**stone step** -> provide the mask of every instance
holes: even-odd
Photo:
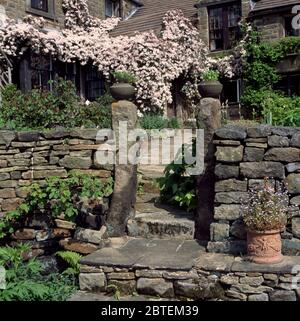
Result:
[[[150,238],[169,239],[175,239],[190,240],[194,239],[195,225],[193,214],[181,210],[158,202],[159,198],[157,194],[146,193],[137,200],[135,217],[129,220],[127,226],[129,236],[134,237]]]

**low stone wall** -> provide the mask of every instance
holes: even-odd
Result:
[[[91,292],[113,292],[117,290],[123,295],[131,295],[135,293],[166,298],[177,298],[183,300],[191,299],[198,300],[241,301],[300,301],[300,292],[296,285],[298,271],[295,266],[299,267],[300,257],[286,257],[284,263],[273,265],[257,265],[226,254],[202,253],[191,271],[179,270],[140,269],[136,267],[125,268],[120,266],[94,266],[82,265],[79,280],[81,290]]]
[[[240,217],[240,204],[246,196],[249,189],[263,187],[263,177],[270,177],[274,178],[274,183],[285,181],[288,185],[288,189],[290,194],[289,203],[291,205],[289,213],[290,218],[286,231],[282,234],[284,254],[299,255],[300,247],[300,213],[299,209],[300,201],[300,129],[295,128],[262,126],[250,127],[227,126],[217,130],[215,134],[214,143],[216,150],[215,155],[216,159],[215,174],[216,179],[215,188],[215,198],[214,221],[210,226],[210,240],[207,251],[239,254],[246,252],[246,232]]]
[[[113,167],[99,164],[97,150],[103,146],[104,139],[97,139],[97,129],[75,129],[71,130],[57,129],[49,131],[41,132],[36,131],[26,132],[0,131],[0,217],[4,216],[7,212],[13,210],[22,203],[27,194],[24,188],[34,182],[43,183],[47,177],[54,176],[65,178],[72,170],[105,179],[113,175]],[[82,211],[86,212],[85,219],[78,225],[65,221],[63,217],[54,220],[44,215],[32,213],[24,223],[21,230],[14,232],[12,244],[17,241],[25,241],[30,244],[35,255],[41,255],[56,249],[59,245],[64,248],[86,254],[96,250],[101,242],[103,231],[99,232],[102,220],[100,216],[108,212],[109,204],[108,199],[104,199],[102,203],[98,204],[97,213],[93,213],[93,209],[89,209],[88,204],[82,204]]]

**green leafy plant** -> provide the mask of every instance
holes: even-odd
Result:
[[[282,230],[285,226],[287,222],[288,198],[287,191],[284,186],[280,186],[277,190],[271,180],[265,177],[263,189],[249,191],[249,196],[247,200],[245,200],[241,208],[243,220],[247,228],[251,230],[256,231]]]
[[[161,115],[149,114],[145,114],[139,121],[141,128],[146,129],[160,129],[167,128],[168,126],[168,120],[162,116]]]
[[[88,127],[111,128],[111,109],[112,97],[107,94],[95,101],[89,104],[82,103],[76,93],[76,88],[72,82],[58,79],[52,82],[53,91],[44,91],[37,89],[24,93],[17,89],[15,85],[8,85],[2,92],[2,107],[0,111],[1,127],[11,129],[27,129],[52,128],[60,126],[69,128],[76,127]]]
[[[15,210],[7,213],[4,217],[0,219],[0,238],[2,238],[9,234],[13,233],[15,226],[25,217],[30,213],[39,212],[46,212],[54,218],[62,214],[64,215],[66,220],[74,221],[78,213],[78,201],[82,197],[86,197],[92,200],[102,199],[104,197],[109,197],[113,191],[113,179],[111,178],[104,180],[91,176],[75,172],[71,172],[67,178],[63,179],[59,177],[48,177],[44,185],[42,185],[35,183],[26,188],[28,194],[24,202]]]
[[[135,76],[130,73],[126,72],[114,72],[112,74],[115,80],[119,83],[125,83],[132,84],[136,83],[137,80]]]
[[[219,79],[219,75],[220,76],[218,71],[213,70],[209,70],[205,72],[202,75],[202,79],[205,81],[217,81]]]
[[[173,129],[180,129],[182,127],[177,118],[175,117],[171,118],[168,122],[168,123],[167,127]]]
[[[78,253],[70,251],[59,251],[55,253],[57,254],[56,255],[65,261],[69,266],[64,272],[64,273],[69,274],[73,274],[78,275],[80,272],[80,261],[83,256]]]
[[[25,244],[21,244],[14,247],[0,247],[0,263],[6,270],[6,288],[0,291],[0,301],[59,301],[66,300],[77,288],[75,277],[61,275],[56,273],[45,276],[42,273],[43,269],[39,261],[35,259],[26,260],[27,253],[30,252],[30,247]]]
[[[112,284],[108,285],[107,288],[108,290],[112,290],[114,298],[118,301],[119,301],[121,297],[121,293],[119,289],[116,285]]]
[[[197,198],[196,195],[196,176],[187,176],[187,169],[194,167],[186,163],[185,159],[186,153],[190,153],[195,154],[195,142],[193,144],[189,146],[183,145],[181,150],[178,154],[175,161],[166,166],[164,173],[164,177],[158,179],[161,200],[171,204],[176,205],[190,211],[194,210],[196,207]]]

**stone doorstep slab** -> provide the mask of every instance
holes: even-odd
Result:
[[[186,271],[191,270],[195,263],[195,259],[205,252],[205,247],[195,240],[185,240],[137,239],[131,239],[119,248],[105,247],[85,257],[81,260],[81,264],[96,266],[109,266],[129,268],[135,268],[162,269]]]

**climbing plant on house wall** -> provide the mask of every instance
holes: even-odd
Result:
[[[185,17],[181,11],[175,10],[167,12],[163,20],[162,32],[158,35],[151,31],[137,34],[131,37],[125,36],[111,37],[109,33],[118,25],[120,19],[114,18],[102,20],[90,16],[86,0],[63,0],[63,7],[66,17],[64,30],[53,30],[45,32],[44,25],[45,21],[41,18],[28,17],[22,22],[7,20],[4,27],[0,31],[0,49],[9,56],[20,56],[30,46],[36,53],[50,54],[55,58],[67,62],[79,61],[82,65],[90,62],[99,69],[108,80],[112,71],[127,71],[133,74],[138,80],[136,97],[141,111],[144,112],[155,109],[162,110],[167,104],[172,102],[172,95],[171,90],[172,82],[183,74],[194,83],[199,79],[199,75],[209,68],[214,67],[220,69],[223,75],[229,77],[233,75],[232,64],[237,60],[230,57],[213,59],[208,56],[209,50],[200,38],[198,30],[192,24],[189,19]],[[195,90],[196,86],[191,85],[189,95]]]

